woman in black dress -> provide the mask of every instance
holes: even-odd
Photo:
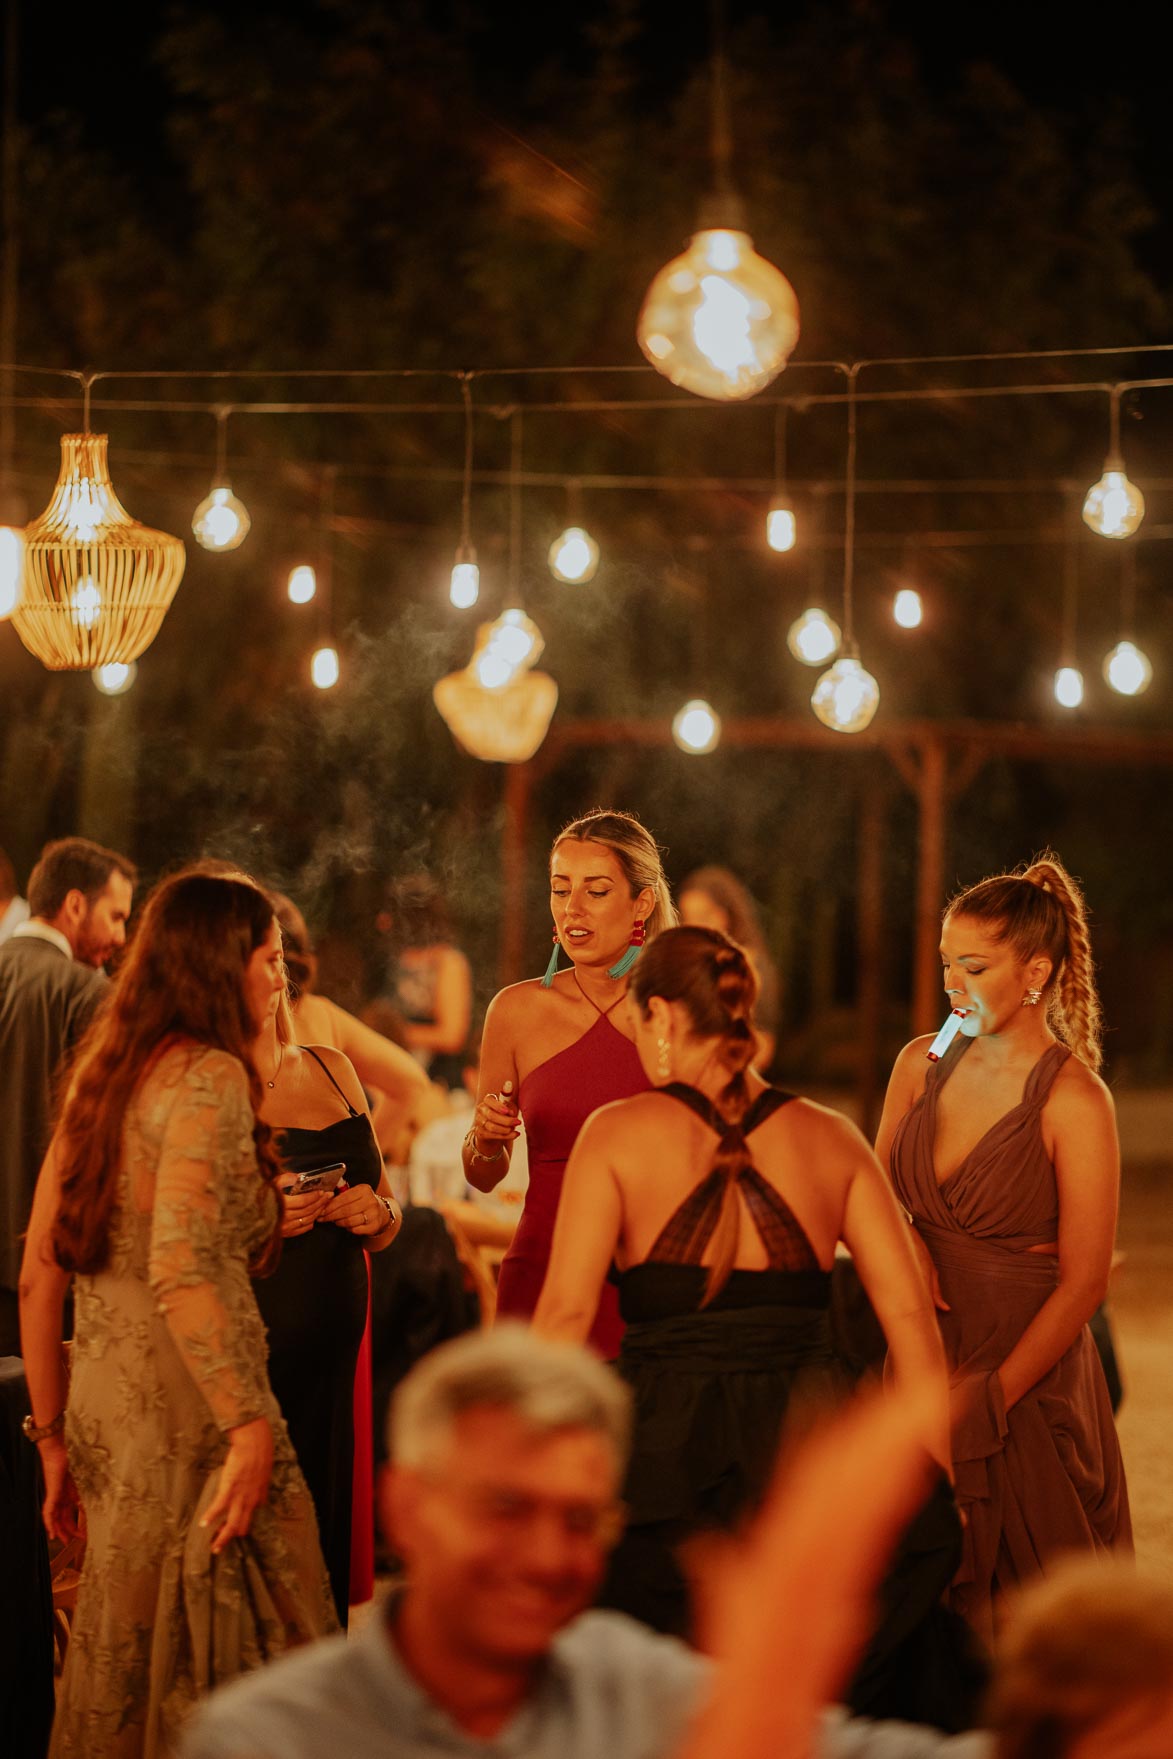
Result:
[[[367,1313],[368,1273],[363,1248],[376,1253],[391,1243],[403,1219],[390,1191],[362,1088],[348,1059],[333,1047],[295,1044],[282,964],[274,971],[272,1004],[252,1053],[265,1089],[260,1117],[275,1130],[280,1157],[287,1170],[283,1251],[276,1273],[256,1284],[257,1302],[269,1333],[269,1376],[317,1511],[321,1541],[340,1621],[347,1623],[351,1549],[355,1371]],[[298,1175],[331,1168],[319,1190],[299,1195],[294,1185]]]
[[[947,1391],[943,1350],[907,1224],[873,1154],[855,1126],[833,1111],[769,1086],[754,1072],[756,979],[744,950],[716,930],[684,926],[659,935],[632,972],[628,996],[636,1046],[653,1090],[600,1108],[583,1125],[569,1162],[535,1329],[552,1337],[583,1341],[611,1264],[616,1263],[625,1333],[618,1365],[636,1395],[633,1452],[625,1492],[628,1528],[614,1556],[603,1600],[660,1629],[688,1635],[692,1615],[679,1547],[696,1533],[736,1524],[762,1496],[781,1434],[815,1406],[844,1396],[848,1379],[832,1348],[829,1320],[830,1270],[838,1240],[846,1240],[887,1335],[895,1380],[935,1382],[939,1395],[924,1446],[948,1469]],[[958,1531],[943,1473],[920,1581],[892,1586],[884,1655],[866,1662],[878,1691],[890,1685],[893,1632],[911,1629],[934,1604],[951,1573]]]

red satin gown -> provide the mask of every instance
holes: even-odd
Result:
[[[536,1307],[546,1272],[565,1168],[578,1133],[589,1114],[600,1106],[648,1090],[649,1085],[632,1042],[601,1011],[593,1026],[577,1041],[540,1064],[519,1085],[519,1108],[525,1124],[529,1157],[529,1186],[519,1227],[499,1271],[497,1316],[528,1319]],[[588,1341],[606,1360],[617,1356],[623,1332],[616,1286],[606,1284]]]

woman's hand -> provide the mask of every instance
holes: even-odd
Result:
[[[398,1210],[389,1213],[387,1206],[370,1186],[363,1182],[339,1191],[330,1199],[321,1216],[321,1220],[342,1227],[358,1236],[373,1236],[384,1232],[392,1225],[398,1225]]]
[[[199,1522],[201,1526],[214,1529],[210,1549],[213,1554],[221,1552],[230,1540],[247,1534],[256,1508],[267,1496],[273,1461],[273,1434],[268,1418],[260,1417],[228,1431],[229,1450],[221,1470],[217,1494]]]
[[[49,1538],[66,1542],[76,1537],[83,1528],[78,1494],[68,1466],[66,1447],[62,1436],[54,1436],[38,1444],[45,1487],[45,1495],[42,1508],[43,1522]]]
[[[494,1158],[504,1144],[511,1144],[519,1133],[520,1126],[517,1105],[512,1093],[513,1083],[507,1080],[503,1085],[501,1094],[487,1093],[478,1101],[474,1114],[474,1119],[470,1134],[477,1152],[484,1158]]]
[[[298,1195],[286,1190],[284,1200],[284,1213],[281,1230],[282,1238],[290,1238],[308,1233],[319,1219],[332,1199],[332,1192],[317,1190]]]

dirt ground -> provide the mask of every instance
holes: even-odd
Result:
[[[1173,1164],[1125,1167],[1118,1246],[1125,1257],[1115,1273],[1111,1294],[1111,1316],[1126,1389],[1118,1425],[1128,1478],[1138,1560],[1147,1571],[1173,1582]]]

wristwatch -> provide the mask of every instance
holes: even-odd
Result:
[[[64,1410],[47,1425],[39,1426],[35,1424],[31,1413],[25,1416],[22,1422],[22,1432],[31,1443],[38,1443],[59,1433],[65,1428],[65,1412]]]

